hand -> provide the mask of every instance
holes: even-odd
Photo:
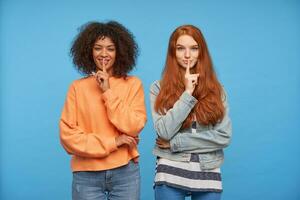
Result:
[[[195,87],[198,83],[198,80],[199,74],[190,74],[190,61],[188,61],[185,74],[185,83],[184,81],[185,87],[185,91],[187,91],[191,96],[193,92],[195,88]]]
[[[102,67],[103,71],[100,70],[99,69],[95,75],[97,81],[100,87],[103,91],[104,92],[110,88],[109,81],[109,75],[106,70],[106,66],[104,64],[104,60],[102,63]]]
[[[158,137],[157,139],[156,137],[156,143],[159,148],[166,149],[170,149],[170,142],[162,139],[163,138]]]
[[[138,137],[133,137],[123,134],[121,135],[117,137],[116,137],[115,141],[116,139],[116,143],[117,147],[124,145],[128,145],[130,147],[128,148],[133,148],[137,146],[138,143],[137,138]]]
[[[138,136],[134,137],[134,138],[137,144],[139,144],[140,139],[139,136]]]

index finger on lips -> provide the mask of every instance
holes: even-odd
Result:
[[[102,60],[102,64],[103,72],[106,73],[107,73],[105,63],[104,65],[105,61],[104,63],[105,59]]]
[[[190,75],[190,63],[188,59],[187,63],[188,61],[187,65],[185,75]]]

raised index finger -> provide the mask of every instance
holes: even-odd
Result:
[[[188,59],[187,64],[185,75],[186,73],[186,75],[190,75],[190,61]]]
[[[105,64],[103,63],[105,63],[105,59],[103,59],[102,62],[102,68],[104,69],[102,69],[104,73],[107,73]]]

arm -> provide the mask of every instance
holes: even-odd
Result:
[[[77,111],[76,102],[76,92],[74,84],[70,87],[67,96],[63,110],[60,121],[60,140],[62,145],[69,154],[78,155],[76,156],[95,158],[105,157],[109,155],[109,154],[117,149],[116,142],[114,137],[108,137],[101,134],[91,133],[85,133],[77,124],[77,119],[76,115]]]
[[[146,111],[144,97],[144,93],[143,89],[142,84],[137,78],[136,81],[131,86],[129,97],[127,101],[125,101],[119,97],[117,91],[113,91],[112,89],[109,89],[103,93],[104,100],[107,110],[107,114],[109,119],[114,126],[121,132],[133,137],[137,136],[144,126],[146,122]]]
[[[155,129],[159,137],[169,141],[171,138],[175,136],[180,129],[182,125],[182,124],[187,117],[194,106],[196,105],[197,101],[194,97],[186,92],[183,92],[183,93],[180,97],[175,103],[173,107],[174,108],[169,109],[165,115],[162,115],[158,113],[154,110],[155,101],[160,89],[158,84],[160,83],[156,82],[154,83],[153,83],[150,89],[150,98],[152,115],[154,126]]]
[[[229,109],[226,98],[225,96],[224,104],[225,110],[225,114],[223,120],[219,123],[207,130],[195,133],[181,133],[176,135],[170,142],[170,148],[172,152],[176,152],[189,151],[197,150],[198,153],[202,153],[214,151],[219,149],[223,149],[229,145],[231,139],[232,131],[231,121],[228,114],[229,113]]]

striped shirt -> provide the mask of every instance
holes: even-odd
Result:
[[[192,154],[189,162],[175,161],[163,158],[157,158],[156,167],[156,172],[155,176],[154,185],[161,185],[163,184],[188,191],[197,192],[195,191],[210,192],[222,192],[222,184],[220,168],[209,170],[202,170],[200,166],[198,154]],[[195,129],[193,122],[192,126],[192,130]]]

